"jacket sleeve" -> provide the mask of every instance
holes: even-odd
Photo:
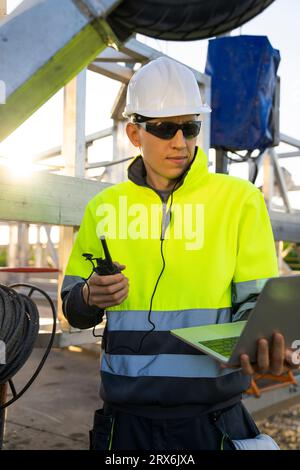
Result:
[[[97,236],[96,229],[96,224],[89,205],[86,208],[84,216],[73,246],[66,270],[61,291],[61,296],[63,303],[63,312],[68,321],[72,326],[83,329],[92,327],[101,322],[105,311],[95,306],[86,305],[82,295],[82,290],[85,280],[89,278],[92,273],[92,264],[81,255],[84,253],[90,253],[97,257],[102,256],[102,246]]]
[[[256,188],[255,192],[250,195],[243,206],[239,222],[237,252],[235,271],[232,284],[232,320],[235,321],[246,319],[248,315],[254,307],[258,297],[266,282],[269,278],[278,276],[278,266],[274,239],[269,215],[264,200],[262,193]]]
[[[63,312],[69,323],[74,327],[82,329],[85,329],[93,327],[102,322],[104,310],[98,308],[98,307],[87,305],[84,300],[82,294],[82,288],[84,284],[79,282],[73,286],[73,288],[66,293],[63,298]]]

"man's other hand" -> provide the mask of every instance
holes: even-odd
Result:
[[[84,300],[86,304],[96,306],[103,309],[121,304],[128,296],[129,284],[129,280],[121,272],[113,275],[106,275],[102,276],[94,273],[83,287],[82,292]],[[126,266],[115,262],[114,263],[121,271],[125,269]]]
[[[247,354],[242,354],[240,357],[242,370],[246,374],[252,375],[255,373],[270,373],[278,376],[290,369],[298,369],[300,365],[293,362],[293,349],[285,347],[285,341],[283,335],[279,333],[274,333],[271,342],[263,338],[258,341],[257,356],[257,361],[255,364],[251,363]]]

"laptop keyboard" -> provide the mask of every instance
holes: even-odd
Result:
[[[239,338],[240,337],[227,337],[229,338],[224,338],[215,340],[199,341],[199,344],[201,344],[228,358],[231,356],[232,351],[234,348]]]

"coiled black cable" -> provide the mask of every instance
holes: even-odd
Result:
[[[31,353],[37,337],[39,329],[39,316],[37,308],[31,298],[23,294],[19,294],[12,289],[2,285],[0,287],[0,339],[3,343],[5,347],[5,364],[0,364],[0,383],[5,383],[14,376],[26,361]]]
[[[9,287],[0,284],[0,339],[5,347],[5,360],[0,362],[0,384],[9,383],[13,396],[11,400],[0,406],[0,410],[5,408],[18,399],[30,386],[38,375],[44,364],[51,349],[55,337],[56,325],[56,311],[53,302],[47,293],[35,286],[28,284],[15,284]],[[34,347],[39,331],[39,312],[31,296],[34,291],[40,292],[48,301],[52,310],[53,320],[53,324],[51,336],[45,352],[39,364],[31,378],[19,393],[17,393],[11,379],[22,367],[29,357]],[[30,289],[29,295],[19,293],[12,287],[25,287]]]

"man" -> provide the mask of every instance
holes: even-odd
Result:
[[[99,418],[102,436],[106,432],[104,448],[95,435],[93,446],[98,448],[163,450],[170,449],[218,449],[236,439],[254,438],[259,431],[241,404],[241,393],[248,388],[251,374],[256,370],[281,374],[290,352],[285,350],[283,336],[276,334],[271,345],[264,339],[259,342],[256,366],[250,363],[246,354],[241,357],[241,368],[235,370],[222,367],[213,359],[171,336],[169,329],[205,324],[229,322],[245,319],[267,279],[278,275],[275,248],[269,217],[260,191],[249,182],[225,175],[208,173],[206,155],[195,143],[201,127],[200,115],[211,110],[202,104],[198,86],[191,71],[171,59],[159,58],[142,67],[132,78],[128,87],[126,115],[129,119],[126,130],[131,143],[142,151],[128,168],[128,181],[105,189],[88,204],[68,265],[62,291],[64,314],[74,327],[89,328],[100,322],[105,310],[107,320],[101,365],[101,396],[104,402],[104,413]],[[105,234],[112,257],[117,260],[120,273],[108,276],[91,275],[90,266],[81,255],[88,251],[98,258],[102,254],[99,238]]]

